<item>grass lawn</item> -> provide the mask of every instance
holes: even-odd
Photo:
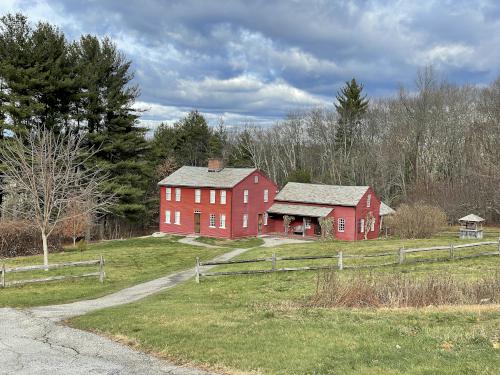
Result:
[[[234,240],[222,239],[207,237],[197,237],[196,241],[215,246],[235,248],[250,248],[260,246],[265,242],[260,238],[254,237]]]
[[[104,283],[100,284],[96,278],[68,280],[12,287],[0,289],[0,306],[23,307],[64,303],[78,300],[95,298],[124,288],[139,283],[170,274],[176,271],[193,267],[196,256],[208,260],[228,250],[226,249],[210,249],[182,244],[177,242],[178,237],[167,237],[165,238],[143,238],[124,240],[109,241],[88,245],[87,251],[81,252],[71,248],[62,253],[49,254],[49,262],[56,263],[98,259],[101,254],[105,257],[105,266],[106,278]],[[18,279],[27,279],[59,275],[78,274],[98,271],[96,267],[74,267],[56,270],[7,274],[7,281]],[[5,259],[6,268],[24,265],[44,264],[42,255]]]
[[[112,336],[135,347],[181,363],[188,363],[234,373],[297,374],[496,374],[500,365],[500,310],[498,305],[475,307],[430,307],[422,309],[330,309],[306,307],[304,303],[314,292],[318,273],[312,271],[245,276],[203,278],[200,284],[190,282],[135,303],[114,308],[102,310],[70,320],[71,325]],[[373,253],[396,249],[401,246],[416,247],[449,243],[456,240],[447,236],[432,240],[411,241],[379,240],[353,243],[339,242],[317,242],[295,245],[287,245],[272,249],[253,249],[241,256],[246,259],[267,256],[274,252],[278,255],[303,255],[324,254],[342,249],[346,253]],[[468,279],[499,271],[500,257],[492,256],[474,259],[379,268],[362,272],[385,273],[411,272],[419,274],[438,273],[452,273]],[[230,269],[246,269],[254,265],[237,265]],[[359,270],[343,270],[346,275]],[[215,270],[229,269],[226,265]],[[269,267],[267,263],[256,267]]]

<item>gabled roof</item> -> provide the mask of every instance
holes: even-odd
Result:
[[[328,215],[334,209],[330,207],[307,206],[309,205],[292,204],[274,203],[267,211],[270,213],[274,213],[281,214],[302,216],[311,217],[324,217]]]
[[[253,168],[225,168],[217,172],[209,172],[207,167],[203,167],[183,166],[167,177],[158,183],[161,186],[177,186],[200,187],[232,188],[257,169]]]
[[[328,185],[301,183],[289,182],[276,196],[274,200],[283,201],[323,204],[345,206],[356,206],[368,189],[368,186],[350,186]]]
[[[383,202],[381,202],[379,211],[379,215],[382,216],[389,215],[395,213],[395,210],[393,209],[389,206]]]
[[[477,215],[473,214],[469,214],[469,215],[463,217],[458,220],[460,221],[477,222],[482,222],[485,220]]]

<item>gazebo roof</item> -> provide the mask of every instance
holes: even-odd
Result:
[[[471,222],[482,222],[485,220],[477,215],[473,214],[469,214],[469,215],[463,217],[459,219],[460,222],[464,221]]]

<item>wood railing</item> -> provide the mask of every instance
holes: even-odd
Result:
[[[365,255],[345,254],[342,250],[333,255],[298,256],[294,257],[290,256],[278,257],[273,253],[271,257],[237,260],[200,262],[196,257],[195,273],[196,281],[199,283],[201,277],[232,275],[265,274],[265,273],[299,271],[329,269],[355,269],[379,267],[421,262],[431,262],[462,259],[478,257],[483,256],[500,255],[500,239],[497,241],[490,241],[457,245],[453,244],[442,246],[438,246],[423,248],[401,248],[396,251]],[[266,269],[233,271],[202,272],[202,267],[207,266],[232,265],[239,264],[260,263],[263,262],[271,262],[271,267]],[[337,259],[336,264],[322,265],[316,265],[300,267],[287,267],[277,268],[277,261],[294,261],[317,260],[320,259]],[[345,259],[366,259],[375,257],[391,257],[393,260],[387,262],[375,264],[367,264],[345,265]],[[407,254],[412,254],[432,252],[439,252],[444,251],[448,252],[447,257],[431,258],[407,259]],[[471,254],[460,254],[460,249],[488,246],[495,246],[495,251],[487,251]]]
[[[3,263],[0,271],[0,287],[6,287],[16,285],[47,282],[67,279],[71,279],[91,277],[99,277],[99,282],[103,283],[105,276],[104,264],[105,264],[103,256],[100,256],[100,259],[94,260],[72,262],[44,265],[36,265],[24,266],[13,268],[6,268],[5,263]],[[7,274],[34,271],[41,271],[73,267],[88,267],[90,266],[98,266],[98,271],[96,272],[74,275],[63,275],[41,278],[22,280],[15,280],[8,282],[7,279]]]

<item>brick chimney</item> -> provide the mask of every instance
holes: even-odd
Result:
[[[222,160],[220,159],[213,158],[208,160],[208,171],[211,172],[217,172],[221,171],[224,167],[224,164]]]

